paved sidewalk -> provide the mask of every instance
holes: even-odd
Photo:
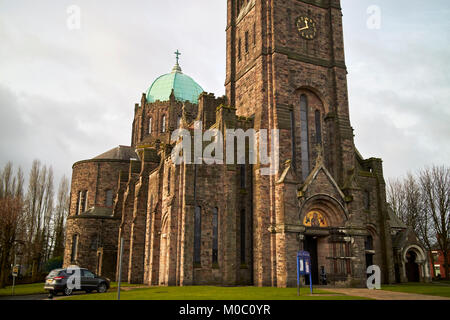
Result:
[[[336,293],[339,293],[351,296],[356,296],[374,299],[377,300],[450,300],[450,298],[436,296],[417,294],[398,292],[389,291],[381,290],[375,290],[352,288],[328,288],[323,290]]]

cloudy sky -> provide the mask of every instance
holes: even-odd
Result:
[[[184,73],[191,75],[206,91],[224,95],[226,0],[220,0],[131,0],[59,1],[0,0],[0,167],[10,161],[28,171],[34,158],[53,166],[57,178],[71,174],[71,165],[76,161],[93,157],[120,144],[129,146],[134,105],[156,77],[170,71],[174,63],[174,50],[182,51],[181,62]],[[450,21],[450,5],[448,0],[342,0],[343,7],[351,118],[356,136],[356,145],[364,157],[380,157],[384,159],[386,177],[397,177],[431,164],[448,164],[450,157]],[[379,29],[369,28],[367,22],[375,12],[367,9],[373,5],[380,9]],[[80,9],[80,30],[76,28],[73,5]]]

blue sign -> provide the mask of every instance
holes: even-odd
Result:
[[[309,276],[309,279],[311,294],[313,294],[312,282],[311,271],[311,260],[310,253],[306,251],[298,251],[297,256],[297,279],[298,295],[300,295],[300,277],[303,276]]]

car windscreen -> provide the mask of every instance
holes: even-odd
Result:
[[[48,275],[47,277],[50,278],[58,276],[62,271],[63,270],[52,270]]]

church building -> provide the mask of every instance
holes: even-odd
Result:
[[[387,205],[382,160],[377,158],[364,159],[354,145],[354,133],[350,123],[341,5],[339,0],[227,0],[225,97],[204,92],[201,86],[182,71],[176,51],[176,63],[171,72],[157,78],[135,106],[130,146],[120,146],[91,159],[73,164],[70,210],[67,226],[64,266],[77,265],[114,279],[119,277],[119,253],[123,251],[121,281],[163,286],[216,285],[295,286],[297,274],[296,255],[300,249],[311,253],[313,283],[320,283],[320,273],[327,273],[328,284],[363,287],[366,283],[368,265],[379,265],[383,283],[428,281],[430,273],[426,254],[413,232],[397,219]],[[176,144],[170,139],[174,130],[181,128],[193,132],[195,122],[201,123],[203,130],[214,129],[224,132],[229,129],[279,130],[279,171],[272,175],[262,175],[263,164],[239,164],[173,163],[171,153]]]

